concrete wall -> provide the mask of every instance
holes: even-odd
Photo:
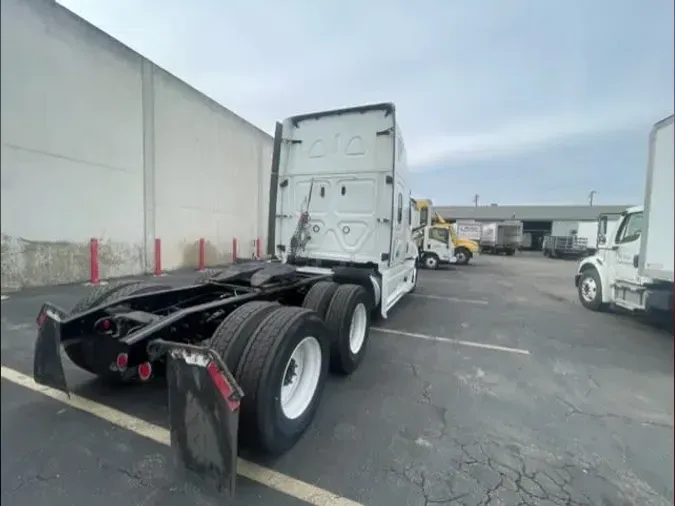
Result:
[[[253,239],[266,237],[268,184],[273,138],[50,0],[1,0],[2,89],[1,122],[2,290],[87,280],[89,273],[89,239],[99,238],[101,278],[136,274],[152,269],[155,237],[162,238],[162,263],[165,270],[196,265],[198,238],[207,239],[207,262],[214,263],[230,259],[232,238],[238,237],[243,254],[251,255]]]

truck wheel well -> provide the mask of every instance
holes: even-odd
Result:
[[[375,309],[379,305],[381,293],[376,293],[376,289],[373,285],[379,278],[375,270],[365,268],[343,267],[338,267],[333,269],[333,280],[340,284],[356,284],[362,286],[369,295],[372,302],[372,306],[371,309]]]
[[[597,271],[597,269],[594,265],[588,264],[586,264],[582,266],[580,270],[581,273],[591,270],[593,270]]]

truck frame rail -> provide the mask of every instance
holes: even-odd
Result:
[[[354,352],[341,362],[340,358],[349,347],[354,314],[361,315],[362,345],[368,336],[371,314],[358,308],[373,310],[370,295],[362,285],[334,282],[332,274],[303,272],[293,266],[275,262],[252,262],[248,264],[235,264],[195,284],[176,288],[135,281],[114,283],[91,294],[70,313],[49,302],[43,304],[37,316],[38,333],[35,345],[33,377],[37,383],[70,394],[61,356],[61,347],[76,365],[96,375],[115,382],[148,381],[152,376],[163,374],[167,380],[171,443],[181,475],[208,490],[230,495],[234,494],[238,448],[243,437],[239,430],[239,419],[245,395],[252,396],[251,406],[243,405],[248,427],[262,424],[271,438],[261,441],[257,429],[245,432],[264,453],[280,453],[291,447],[308,426],[318,402],[329,366],[338,373],[347,374],[356,368],[365,350]],[[290,415],[279,418],[284,406],[279,399],[285,395],[285,387],[300,377],[302,366],[298,347],[309,339],[312,335],[315,365],[304,362],[305,370],[314,367],[314,393],[304,401],[306,414],[295,419]],[[257,413],[258,398],[268,399],[276,408]],[[336,357],[329,357],[329,348],[336,348]],[[249,391],[241,385],[237,378],[242,378]]]

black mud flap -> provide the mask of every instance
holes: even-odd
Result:
[[[167,354],[167,377],[171,443],[178,472],[185,478],[210,492],[224,493],[234,496],[237,467],[237,444],[240,401],[244,394],[219,355],[213,350],[197,346],[160,341],[156,341],[149,345],[159,351],[163,349]]]
[[[61,323],[66,316],[66,312],[51,303],[45,303],[38,314],[36,321],[38,325],[38,336],[35,344],[33,377],[36,383],[59,390],[69,395],[67,384],[60,352],[61,342]]]

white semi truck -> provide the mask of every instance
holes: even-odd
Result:
[[[580,261],[575,279],[581,304],[589,310],[599,311],[613,305],[635,312],[666,313],[673,311],[674,266],[674,225],[673,214],[674,196],[673,192],[674,142],[673,115],[655,124],[650,135],[645,193],[643,205],[626,209],[615,226],[608,229],[608,217],[601,217],[598,224],[597,253]]]
[[[239,445],[264,454],[279,455],[290,449],[310,425],[322,398],[329,371],[347,377],[364,361],[373,313],[385,317],[402,297],[416,289],[418,250],[412,239],[409,180],[405,149],[393,103],[385,103],[294,116],[277,125],[270,188],[270,250],[280,261],[248,262],[211,270],[192,285],[177,287],[128,279],[96,288],[68,312],[47,301],[39,311],[33,375],[36,383],[69,392],[60,349],[80,368],[113,383],[144,383],[163,370],[168,383],[171,442],[177,462],[217,490],[234,492]]]

